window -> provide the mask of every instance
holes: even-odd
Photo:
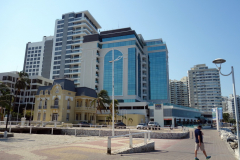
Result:
[[[111,41],[125,39],[132,38],[136,38],[134,34],[130,35],[127,35],[115,37],[105,38],[102,39],[102,42]]]
[[[35,53],[37,53],[37,50],[35,50]]]
[[[70,100],[68,98],[67,106],[70,106]]]
[[[151,100],[155,100],[168,99],[167,76],[167,53],[165,52],[154,52],[148,54],[149,66],[149,99]]]
[[[162,50],[166,49],[166,46],[156,46],[154,47],[147,47],[149,48],[146,50],[150,51],[157,50]]]
[[[77,100],[77,107],[79,107],[79,102]]]
[[[136,49],[134,48],[128,48],[128,95],[136,95]]]
[[[104,76],[103,89],[108,91],[108,94],[111,95],[112,95],[112,64],[108,62],[112,60],[112,51],[110,51],[105,55],[104,60]],[[117,95],[122,95],[123,89],[123,58],[119,59],[121,60],[115,62],[114,65],[114,73],[115,81],[114,83],[115,87],[114,94]],[[123,56],[123,55],[120,51],[116,50],[114,50],[114,59],[118,58],[119,56]]]
[[[41,113],[38,113],[38,117],[37,120],[40,121],[41,115]]]
[[[38,50],[38,53],[42,52],[40,51],[42,50]]]
[[[33,53],[34,53],[34,51],[30,52]]]
[[[36,73],[32,73],[33,77],[35,74]]]
[[[55,98],[54,103],[54,105],[58,105],[59,103],[59,99],[57,98]]]
[[[47,100],[46,98],[44,107],[46,110],[47,106]]]
[[[31,47],[29,47],[28,50],[31,50]]]
[[[55,47],[55,49],[56,51],[61,50],[62,50],[62,47]]]
[[[60,69],[60,66],[54,66],[53,69]]]
[[[30,52],[32,51],[28,51],[28,54],[32,53]]]
[[[154,45],[163,44],[163,42],[159,40],[159,41],[146,42],[146,46]]]
[[[76,120],[78,120],[78,114],[76,114]]]
[[[47,120],[46,119],[46,113],[44,113],[43,116],[43,121]]]
[[[32,47],[32,50],[34,50],[34,47]]]
[[[55,55],[61,55],[61,52],[55,52]]]
[[[68,113],[67,112],[66,121],[69,121],[69,118],[70,114]]]
[[[99,47],[101,48],[107,48],[118,47],[131,45],[135,45],[136,43],[136,41],[134,40],[130,41],[126,41],[113,43],[101,44],[103,45]]]

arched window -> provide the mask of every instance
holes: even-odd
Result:
[[[45,99],[45,108],[47,108],[47,99]]]
[[[58,105],[59,101],[59,99],[57,97],[54,101],[54,105]]]
[[[39,106],[40,108],[42,105],[42,99],[40,99]]]
[[[105,55],[104,60],[104,76],[103,89],[107,91],[109,95],[112,95],[112,63],[109,63],[109,61],[112,61],[112,51],[110,51]],[[123,58],[121,58],[121,59],[115,62],[114,63],[114,94],[117,95],[123,95]],[[123,55],[120,51],[116,50],[114,50],[114,59],[116,59],[120,56],[124,56]]]

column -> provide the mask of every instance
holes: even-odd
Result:
[[[85,119],[85,112],[82,112],[81,115],[81,120],[84,121]]]

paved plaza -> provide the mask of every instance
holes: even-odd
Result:
[[[190,135],[190,139],[154,139],[155,143],[155,147],[156,151],[152,152],[117,155],[106,155],[107,147],[107,137],[79,137],[64,135],[57,135],[15,134],[15,137],[6,139],[2,138],[0,140],[0,160],[48,160],[59,159],[63,160],[66,159],[70,160],[92,159],[96,160],[101,159],[144,159],[183,160],[189,160],[194,159],[194,140]],[[232,154],[228,149],[224,141],[221,140],[216,130],[203,130],[204,134],[205,147],[208,154],[212,156],[212,160],[236,160]],[[118,138],[112,140],[112,151],[117,150],[128,146],[129,142],[129,138]],[[144,139],[134,139],[133,142],[135,144],[142,143]],[[202,153],[203,152],[199,152],[199,159],[205,159]]]

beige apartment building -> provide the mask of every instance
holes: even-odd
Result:
[[[188,77],[184,76],[186,77],[183,77],[180,81],[178,80],[170,80],[169,83],[169,88],[170,92],[169,90],[170,96],[170,103],[173,104],[189,107],[189,102],[188,85]]]

